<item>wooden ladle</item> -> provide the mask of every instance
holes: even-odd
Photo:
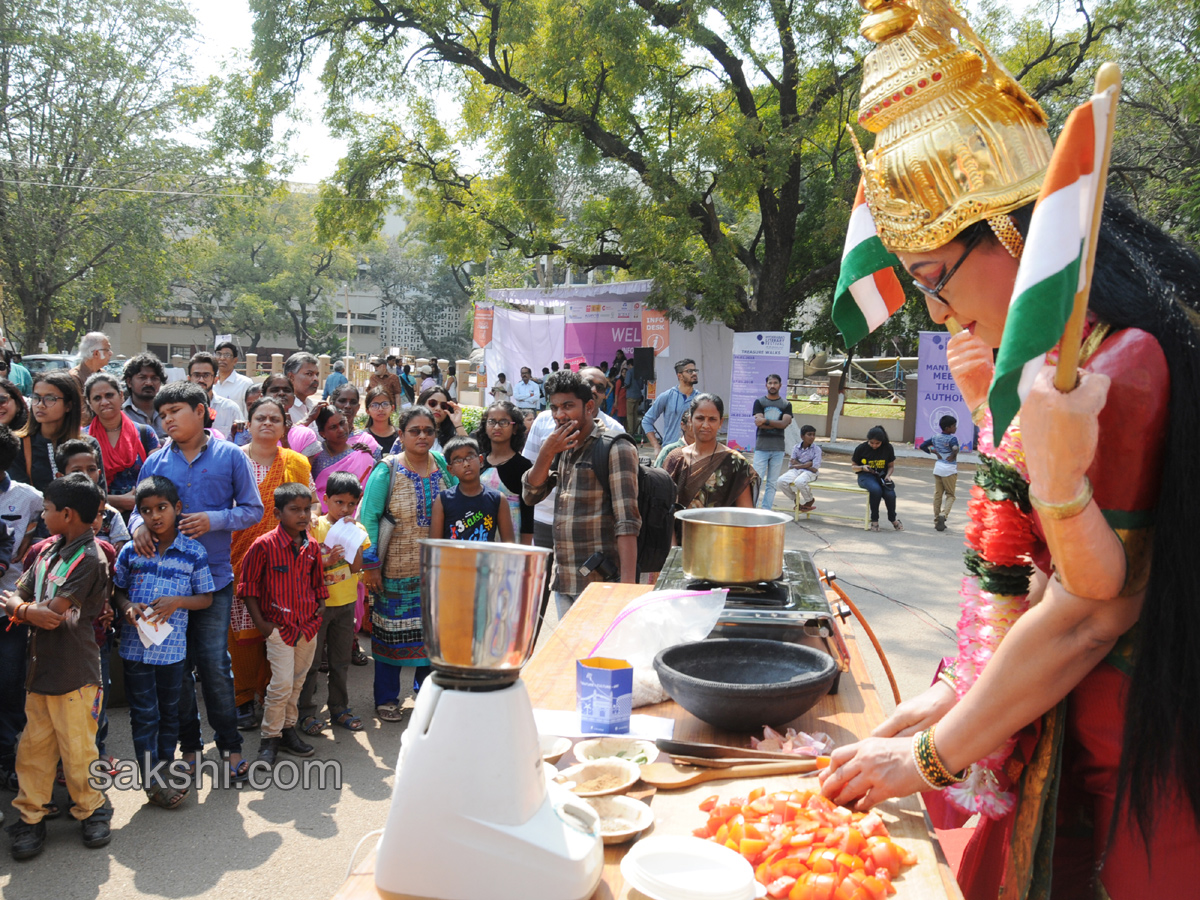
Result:
[[[651,763],[640,766],[642,781],[656,788],[666,790],[679,789],[708,781],[791,774],[810,774],[819,770],[818,762],[812,759],[802,759],[794,762],[758,763],[731,766],[726,768],[699,768],[662,763]]]

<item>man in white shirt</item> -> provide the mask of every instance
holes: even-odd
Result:
[[[293,426],[307,424],[307,420],[317,402],[317,393],[320,386],[319,366],[317,358],[309,353],[301,351],[290,356],[284,363],[284,373],[292,384],[296,399],[288,413]]]
[[[246,418],[245,396],[246,391],[253,383],[252,379],[236,371],[239,353],[234,343],[227,341],[217,345],[213,353],[218,366],[217,376],[212,388],[212,393],[235,403],[240,411],[240,418]]]
[[[520,371],[520,380],[513,385],[513,401],[518,408],[522,409],[537,410],[541,405],[541,392],[539,386],[532,379],[532,373],[530,367],[522,367]]]
[[[193,355],[188,364],[188,380],[203,388],[207,395],[213,419],[212,429],[223,439],[233,440],[232,426],[241,416],[239,407],[232,401],[213,393],[213,384],[216,378],[217,364],[212,354],[202,351]]]

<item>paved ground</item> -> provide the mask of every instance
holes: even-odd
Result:
[[[94,898],[292,898],[320,900],[336,892],[358,840],[385,822],[402,727],[367,718],[367,729],[357,736],[343,731],[316,739],[317,756],[342,763],[342,790],[202,790],[175,813],[145,805],[142,793],[114,791],[114,839],[106,850],[86,851],[79,842],[79,826],[67,817],[48,823],[47,849],[37,860],[16,864],[7,856],[7,838],[0,838],[0,894],[7,900],[90,900]],[[906,698],[928,686],[938,658],[953,652],[952,629],[957,616],[957,591],[969,473],[961,476],[960,499],[946,533],[935,533],[931,522],[932,477],[929,462],[902,460],[896,471],[900,515],[907,530],[867,533],[845,522],[813,519],[806,525],[789,525],[788,546],[812,551],[819,566],[832,569],[878,634]],[[371,711],[371,667],[352,669],[352,699],[359,713]],[[131,751],[127,711],[113,709],[111,752],[129,758]],[[849,484],[853,481],[847,458],[828,454],[822,481]],[[858,496],[819,495],[819,508],[851,513],[862,503]],[[867,660],[887,707],[892,704],[883,671],[868,651]],[[0,795],[0,806],[9,822],[15,820],[10,794]],[[464,735],[464,739],[487,745],[485,735]],[[257,749],[257,735],[249,734],[247,751]],[[56,797],[65,807],[69,802],[61,787]]]

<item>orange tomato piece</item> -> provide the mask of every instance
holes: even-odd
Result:
[[[765,795],[765,788],[759,787],[751,790],[748,796],[748,800],[751,804],[758,799]]]
[[[738,849],[743,856],[749,860],[752,860],[763,854],[769,844],[764,840],[745,837],[741,840]]]
[[[713,795],[703,800],[699,805],[699,809],[704,812],[710,812],[714,810],[719,802],[719,795]]]

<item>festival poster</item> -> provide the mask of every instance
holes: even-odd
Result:
[[[494,323],[494,304],[486,302],[480,302],[475,305],[473,332],[473,343],[476,348],[485,348],[491,343]]]
[[[757,432],[753,416],[753,402],[766,393],[765,383],[768,375],[779,374],[786,389],[791,337],[789,332],[734,333],[731,387],[726,409],[728,420],[727,444],[732,448],[748,452],[754,450]]]
[[[642,306],[640,302],[620,301],[616,302],[571,302],[566,306],[565,347],[568,358],[582,358],[590,365],[598,365],[602,362],[610,363],[614,360],[617,350],[623,350],[631,358],[633,347],[642,346]]]
[[[641,326],[641,346],[653,348],[655,357],[669,358],[670,330],[670,323],[665,313],[643,307]]]
[[[975,450],[974,428],[968,407],[951,374],[947,361],[947,345],[951,336],[945,332],[921,332],[918,353],[918,392],[915,445],[919,447],[924,441],[940,432],[939,420],[945,415],[953,415],[958,421],[956,436],[963,451]]]

